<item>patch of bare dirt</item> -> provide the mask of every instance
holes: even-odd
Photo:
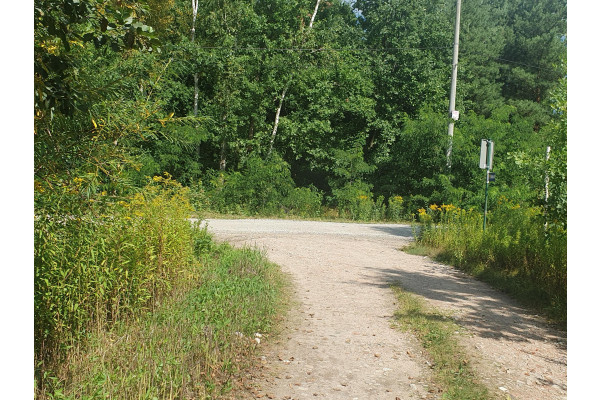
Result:
[[[279,399],[430,399],[442,397],[431,383],[431,371],[417,341],[411,335],[392,328],[395,299],[389,284],[399,283],[403,288],[421,296],[438,309],[448,313],[464,328],[460,338],[472,359],[473,366],[493,394],[514,399],[533,400],[566,399],[566,333],[555,330],[496,290],[449,267],[424,257],[406,254],[398,249],[412,240],[411,226],[391,224],[362,224],[277,220],[215,220],[207,220],[208,227],[218,240],[227,241],[236,246],[251,246],[265,251],[268,257],[292,277],[297,305],[288,318],[285,331],[276,338],[265,338],[262,343],[259,363],[263,370],[250,380],[248,397]]]

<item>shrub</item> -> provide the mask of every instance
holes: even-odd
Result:
[[[344,218],[348,218],[354,220],[370,220],[373,214],[374,204],[372,199],[373,195],[370,191],[369,185],[361,181],[357,181],[355,182],[350,182],[339,189],[333,189],[333,194],[339,210],[340,216]]]
[[[220,212],[238,212],[244,210],[250,214],[277,214],[282,211],[281,206],[288,195],[293,191],[294,183],[291,177],[289,165],[278,156],[274,155],[268,160],[263,160],[257,156],[250,157],[246,162],[241,172],[218,172],[209,180],[212,187],[208,191],[211,207]]]
[[[286,208],[286,213],[288,213],[304,217],[314,217],[319,216],[323,199],[323,195],[313,186],[308,188],[294,188],[284,200],[284,204]]]
[[[480,274],[494,280],[503,287],[527,302],[547,309],[558,322],[566,321],[567,276],[566,259],[567,245],[566,230],[556,226],[545,226],[542,209],[538,207],[522,207],[518,204],[501,197],[493,209],[488,214],[488,222],[484,233],[481,213],[473,210],[463,210],[451,205],[431,206],[419,209],[418,219],[423,225],[419,242],[442,250],[442,257],[460,268]]]
[[[403,198],[400,196],[393,196],[388,199],[387,215],[387,219],[393,221],[397,221],[401,220],[404,216]]]
[[[169,290],[175,280],[185,275],[186,266],[194,256],[192,242],[194,229],[187,219],[192,211],[188,198],[188,191],[168,176],[155,178],[142,190],[132,195],[116,198],[102,192],[94,198],[87,199],[81,196],[81,191],[85,186],[85,178],[76,178],[71,181],[56,181],[52,188],[48,187],[36,191],[35,245],[34,262],[35,354],[38,361],[46,361],[63,354],[64,350],[81,339],[92,329],[102,329],[125,317],[153,307],[156,300]]]

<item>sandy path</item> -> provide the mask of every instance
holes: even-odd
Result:
[[[237,246],[249,245],[264,250],[269,258],[292,276],[298,306],[290,315],[287,331],[278,343],[268,343],[263,350],[264,375],[255,382],[259,387],[254,393],[254,398],[295,399],[317,398],[338,399],[408,399],[439,398],[438,394],[430,384],[430,371],[417,343],[410,335],[391,328],[392,315],[395,309],[394,297],[389,287],[390,283],[399,283],[405,288],[422,296],[433,305],[452,314],[457,322],[465,328],[461,340],[473,358],[475,367],[493,393],[518,399],[545,400],[566,398],[566,339],[564,334],[552,330],[499,293],[453,269],[423,257],[409,255],[397,250],[413,238],[411,228],[405,225],[379,224],[359,224],[274,220],[207,220],[208,227],[218,240],[225,240]]]

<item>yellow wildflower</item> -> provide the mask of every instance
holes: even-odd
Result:
[[[445,205],[447,204],[443,204],[440,208],[447,212],[458,210],[458,207],[455,206],[451,204]]]

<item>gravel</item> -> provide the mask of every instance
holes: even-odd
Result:
[[[204,221],[217,240],[227,241],[236,246],[251,246],[261,250],[292,277],[296,304],[287,319],[285,331],[277,337],[265,337],[259,345],[262,369],[251,380],[245,398],[302,399],[320,397],[330,399],[432,399],[441,397],[431,380],[431,371],[416,338],[392,327],[395,297],[389,287],[393,282],[421,296],[432,305],[449,314],[463,327],[459,337],[483,383],[502,398],[535,400],[566,399],[566,333],[555,330],[504,295],[448,266],[433,261],[426,257],[410,255],[398,250],[413,239],[412,226],[397,224],[365,224],[261,219],[209,220]]]

